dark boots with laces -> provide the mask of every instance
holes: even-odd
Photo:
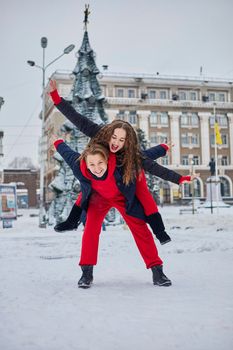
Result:
[[[153,276],[153,284],[159,286],[171,286],[172,284],[171,280],[169,280],[165,274],[163,272],[163,266],[161,265],[156,265],[151,268]]]
[[[147,221],[152,229],[153,232],[158,240],[160,241],[161,245],[165,244],[171,241],[171,240],[170,236],[166,233],[162,218],[159,212],[157,212],[148,216],[147,217]]]
[[[81,277],[79,281],[78,282],[78,287],[81,288],[90,288],[93,281],[93,265],[83,265],[81,266],[82,272],[83,272]]]
[[[76,230],[77,229],[80,222],[80,218],[82,211],[82,209],[78,206],[74,204],[68,217],[65,221],[56,225],[55,224],[54,230],[57,232],[63,232],[67,231]]]
[[[151,268],[153,276],[153,284],[159,286],[163,286],[167,287],[172,285],[172,283],[163,272],[163,266],[161,265],[156,265]],[[82,271],[82,275],[79,281],[78,282],[78,287],[86,289],[91,287],[91,285],[93,282],[93,265],[82,265],[81,267]]]

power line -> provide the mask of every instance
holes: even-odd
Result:
[[[40,129],[41,125],[1,125],[1,128],[5,127],[8,128],[14,127],[12,128],[17,127],[26,127],[24,128],[28,127],[26,128],[33,127],[39,127]]]
[[[29,117],[27,121],[23,127],[21,131],[18,135],[18,137],[16,137],[15,141],[12,145],[11,149],[9,151],[6,155],[7,158],[12,151],[18,142],[19,139],[22,135],[25,129],[28,125],[30,121],[33,117],[35,113],[39,106],[39,101],[33,111]]]
[[[31,135],[33,134],[29,135],[23,135],[23,138],[28,137],[39,137],[41,136],[37,134]],[[4,134],[4,136],[9,137],[14,137],[19,135],[17,134]]]
[[[32,145],[35,145],[35,142],[28,142],[22,143],[21,141],[18,145],[17,143],[17,148],[19,148],[21,146],[26,145],[30,145],[28,144]],[[14,147],[15,144],[16,143],[12,144],[4,144],[4,147],[8,147],[13,145]],[[9,152],[7,155],[8,157]]]
[[[35,82],[31,80],[30,81],[26,81],[18,83],[13,85],[7,86],[4,87],[4,91],[9,91],[14,90],[27,85],[33,85]]]

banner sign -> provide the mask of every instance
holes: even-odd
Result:
[[[15,185],[7,184],[0,184],[0,220],[9,219],[17,219],[17,204],[16,187]]]

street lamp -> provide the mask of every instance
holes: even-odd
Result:
[[[194,199],[195,192],[194,185],[194,181],[195,180],[191,181],[191,186],[192,202],[192,214],[196,213],[195,212]],[[194,173],[194,160],[192,157],[191,162],[191,177]]]
[[[3,161],[3,149],[2,142],[4,134],[4,132],[0,130],[0,183],[3,183],[4,182],[4,178]],[[0,111],[2,106],[4,104],[4,100],[3,97],[0,96]]]
[[[46,69],[56,61],[62,57],[63,55],[68,54],[74,49],[75,45],[72,44],[67,47],[62,51],[64,52],[46,65],[45,64],[45,50],[47,46],[48,42],[47,38],[42,36],[41,41],[41,46],[43,50],[43,62],[42,66],[37,65],[34,61],[28,60],[27,63],[32,67],[36,67],[42,70],[42,135],[41,139],[43,142],[43,138],[45,134],[45,95],[46,97],[45,90],[45,75]],[[39,227],[44,228],[46,227],[45,211],[44,206],[44,160],[42,159],[40,166],[40,201],[39,222]],[[41,144],[42,146],[42,141]]]
[[[4,101],[3,97],[0,96],[0,110],[1,108],[5,101]]]

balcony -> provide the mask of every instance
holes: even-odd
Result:
[[[139,106],[143,105],[159,107],[162,106],[170,107],[189,108],[200,108],[210,110],[208,109],[213,109],[214,104],[216,108],[221,109],[232,109],[233,107],[233,102],[202,102],[201,100],[195,101],[184,101],[176,100],[176,101],[168,99],[151,99],[129,98],[107,97],[106,96],[106,100],[108,104],[113,105],[134,105]]]

